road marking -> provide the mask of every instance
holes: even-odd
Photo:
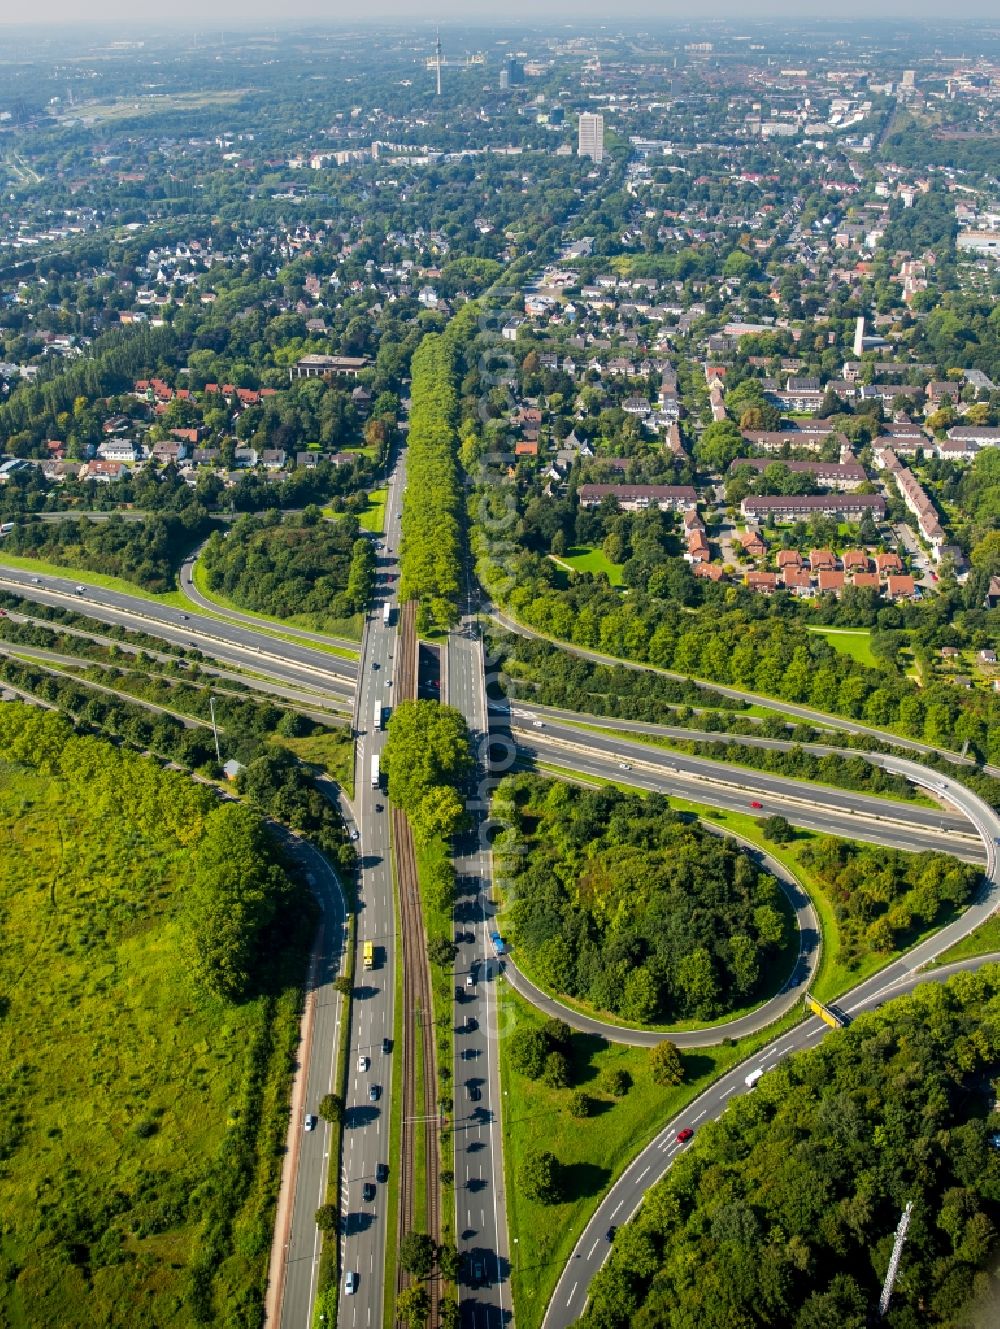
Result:
[[[578,1285],[578,1281],[574,1283],[567,1299],[566,1305],[570,1306],[571,1304]]]
[[[650,1169],[648,1165],[643,1171],[636,1179],[637,1183],[642,1181],[642,1179],[646,1176]]]
[[[588,1253],[587,1257],[588,1261],[592,1258],[596,1249],[598,1244],[596,1239],[593,1245]]]
[[[702,1111],[699,1115],[694,1118],[694,1122],[698,1122],[706,1115],[707,1109]]]
[[[624,1201],[620,1201],[616,1207],[611,1214],[611,1218],[614,1218],[622,1207]]]

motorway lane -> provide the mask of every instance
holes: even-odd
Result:
[[[290,682],[345,696],[353,692],[357,668],[356,663],[311,647],[250,630],[244,627],[87,584],[84,594],[76,593],[73,579],[28,573],[4,567],[0,568],[0,586],[33,601],[75,610],[99,621],[131,627],[183,646],[194,646],[208,656]]]
[[[968,862],[983,863],[984,851],[967,826],[943,813],[885,800],[872,800],[874,807],[850,808],[841,801],[842,791],[800,785],[796,794],[780,795],[763,787],[756,772],[707,761],[705,773],[681,771],[679,762],[696,760],[668,753],[664,762],[649,761],[649,749],[623,742],[609,751],[594,751],[589,747],[593,736],[570,730],[560,736],[553,725],[543,732],[515,727],[518,747],[537,760],[572,769],[582,778],[591,776],[656,791],[723,809],[763,817],[776,813],[807,829],[914,852],[931,851],[948,852]],[[943,819],[938,824],[912,825],[910,812]],[[748,807],[753,800],[764,805],[758,811]],[[846,795],[853,800],[864,796]]]
[[[338,1313],[338,1329],[379,1329],[382,1323],[385,1286],[394,1271],[386,1271],[387,1222],[396,1220],[386,1212],[386,1184],[377,1180],[379,1165],[397,1169],[400,1159],[389,1157],[390,1110],[396,1049],[383,1053],[383,1038],[394,1039],[397,945],[388,802],[382,787],[372,789],[371,757],[381,754],[385,741],[384,724],[390,712],[399,616],[396,589],[398,582],[399,513],[405,478],[405,460],[399,457],[390,476],[386,510],[386,533],[377,557],[377,589],[365,628],[355,713],[358,738],[356,748],[355,807],[361,864],[357,918],[355,990],[350,1038],[341,1185],[341,1288]],[[364,941],[375,943],[377,968],[365,974],[362,960]],[[359,1276],[358,1291],[350,1296],[343,1292],[343,1277],[349,1269]],[[364,1184],[375,1185],[375,1201],[363,1200]],[[383,605],[391,605],[391,624],[383,623]],[[368,1095],[373,1084],[379,1087],[379,1100],[373,1103]],[[358,1057],[368,1058],[368,1070],[358,1070]],[[380,707],[380,728],[375,728],[375,705]]]
[[[510,1266],[503,1160],[502,1099],[499,1062],[497,990],[500,974],[489,939],[495,911],[491,896],[491,853],[480,831],[489,814],[488,798],[478,785],[488,772],[488,725],[482,645],[474,615],[468,611],[447,640],[445,676],[448,703],[461,711],[468,725],[477,762],[476,787],[467,805],[474,824],[456,846],[456,939],[460,938],[455,964],[456,1001],[453,1080],[455,1102],[454,1117],[456,1241],[464,1262],[459,1284],[462,1323],[472,1329],[501,1329],[513,1315],[509,1276]],[[465,986],[470,975],[475,985]]]
[[[816,1017],[810,1017],[796,1029],[726,1073],[666,1126],[633,1161],[605,1197],[579,1239],[552,1296],[543,1323],[543,1329],[568,1329],[584,1312],[592,1280],[610,1253],[609,1231],[612,1226],[620,1227],[634,1215],[648,1190],[664,1176],[679,1153],[689,1146],[676,1143],[677,1132],[686,1126],[696,1130],[719,1117],[732,1097],[749,1092],[745,1080],[751,1070],[773,1068],[780,1060],[794,1052],[813,1047],[831,1030]],[[854,1017],[912,989],[925,981],[942,982],[956,973],[976,969],[987,963],[1000,961],[1000,954],[962,961],[930,973],[908,973],[886,992],[882,974],[857,989],[837,1006]]]
[[[281,1324],[309,1329],[310,1279],[314,1278],[319,1234],[314,1221],[315,1210],[324,1202],[330,1143],[330,1126],[320,1118],[310,1132],[304,1130],[305,1114],[316,1114],[321,1098],[333,1088],[342,1003],[333,983],[341,968],[347,933],[343,894],[332,869],[321,854],[306,841],[288,836],[286,841],[307,866],[310,885],[322,909],[323,938],[316,967],[310,971],[307,999],[315,1003],[309,1061],[305,1069],[306,1080],[304,1110],[291,1124],[291,1130],[301,1132],[285,1259]]]

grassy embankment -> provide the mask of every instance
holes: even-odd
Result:
[[[236,1004],[212,996],[192,985],[181,918],[190,856],[212,798],[184,777],[94,739],[73,740],[88,757],[63,763],[49,751],[0,767],[0,903],[5,923],[0,948],[0,1060],[4,1066],[4,1168],[0,1180],[0,1323],[22,1326],[90,1326],[120,1322],[122,1307],[142,1308],[141,1318],[166,1325],[195,1323],[195,1284],[219,1321],[242,1318],[262,1298],[284,1136],[307,938],[296,936],[275,958],[261,994]]]

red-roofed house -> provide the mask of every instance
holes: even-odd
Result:
[[[887,594],[891,599],[914,598],[916,591],[915,583],[912,576],[906,575],[890,575],[887,580]]]
[[[838,594],[844,589],[845,581],[845,574],[841,571],[834,569],[821,569],[818,574],[818,587],[821,592],[830,592]]]

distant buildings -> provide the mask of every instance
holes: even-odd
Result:
[[[602,115],[584,112],[580,114],[578,130],[578,156],[583,157],[589,157],[596,163],[602,163],[604,155],[604,128]]]

